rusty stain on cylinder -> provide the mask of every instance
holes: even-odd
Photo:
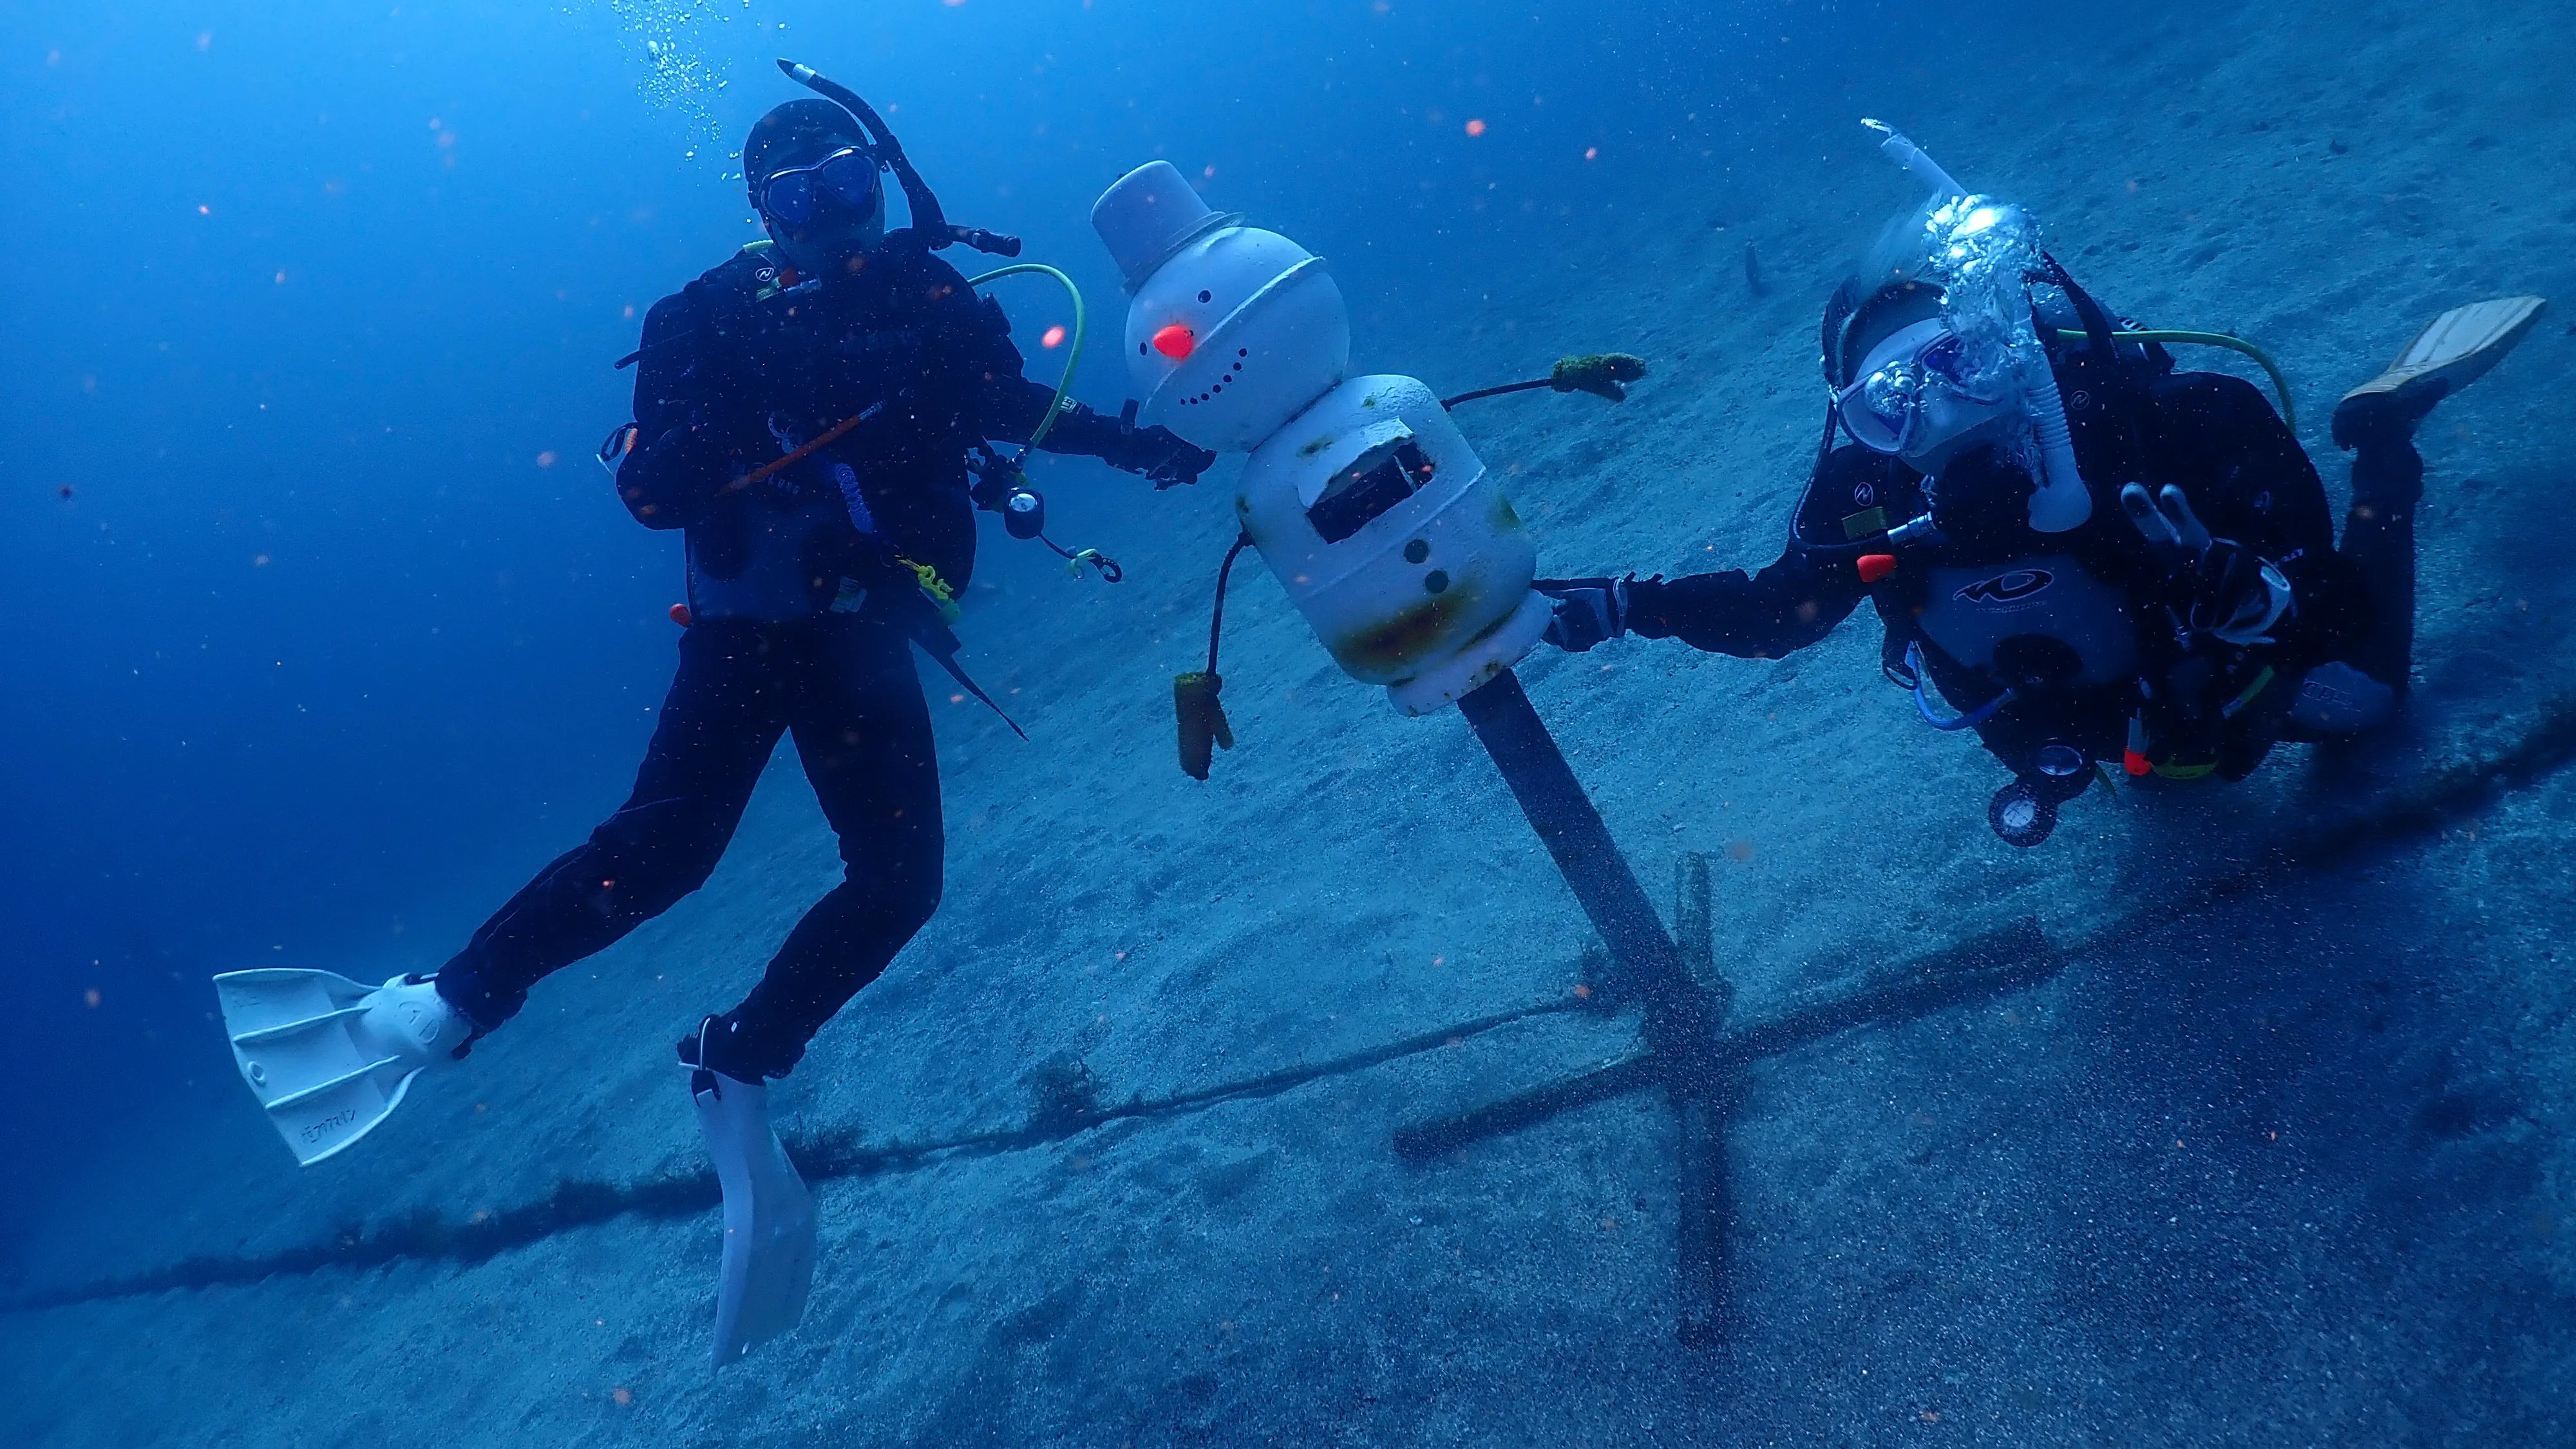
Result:
[[[1479,592],[1463,583],[1399,611],[1376,626],[1331,643],[1333,652],[1352,673],[1370,677],[1392,670],[1406,670],[1421,662],[1424,652],[1440,643],[1450,632],[1455,620],[1474,612]]]

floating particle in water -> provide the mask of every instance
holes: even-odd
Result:
[[[75,490],[73,486],[68,484],[62,484],[57,487],[58,498],[63,501],[69,501],[75,497]]]
[[[1486,122],[1479,118],[1471,118],[1465,123],[1464,130],[1469,137],[1481,137],[1488,128]]]
[[[1053,325],[1046,329],[1040,338],[1042,347],[1052,349],[1062,345],[1068,333],[1062,325]]]

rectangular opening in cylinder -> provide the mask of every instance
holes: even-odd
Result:
[[[1371,450],[1353,463],[1335,474],[1325,491],[1307,511],[1309,521],[1326,543],[1339,543],[1428,483],[1436,470],[1430,459],[1410,437]]]

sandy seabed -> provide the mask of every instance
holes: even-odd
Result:
[[[1627,1057],[1636,1013],[1593,1010],[1587,927],[1460,718],[1403,719],[1335,670],[1254,562],[1238,570],[1224,673],[1241,744],[1202,786],[1171,767],[1167,679],[1201,647],[1207,580],[1232,528],[1213,485],[1129,541],[1121,593],[998,566],[973,600],[973,652],[1038,742],[1024,748],[971,703],[943,709],[950,882],[942,914],[776,1092],[791,1139],[818,1170],[826,1260],[805,1327],[717,1377],[704,1365],[717,1232],[669,1040],[737,993],[839,866],[790,756],[779,760],[713,884],[615,949],[548,982],[528,1012],[345,1160],[299,1175],[230,1082],[136,1194],[63,1227],[57,1297],[197,1258],[186,1285],[0,1314],[0,1438],[43,1446],[623,1444],[2543,1444],[2576,1442],[2576,995],[2566,983],[2576,770],[2562,771],[2575,592],[2554,518],[2566,471],[2542,455],[2575,369],[2575,26],[2555,3],[2422,7],[2302,2],[2141,19],[2095,66],[2048,65],[1963,111],[1932,64],[1853,103],[1946,119],[1913,127],[1969,184],[2027,200],[2078,277],[2129,315],[2260,338],[2300,384],[2302,432],[2341,497],[2326,407],[2443,306],[2512,291],[2561,299],[2516,357],[2428,424],[2417,702],[2395,737],[2347,759],[2287,748],[2247,785],[2086,795],[2044,850],[2013,852],[1984,827],[1993,762],[1914,723],[1864,618],[1792,661],[1742,662],[1638,640],[1529,662],[1521,676],[1653,892],[1694,852],[1714,869],[1714,960],[1744,1034],[2026,918],[2062,953],[2026,981],[1755,1056],[1728,1083],[1714,1135],[1725,1220],[1722,1283],[1678,1277],[1679,1124],[1661,1093],[1633,1092],[1417,1161],[1394,1150],[1397,1128]],[[1545,258],[1419,338],[1373,335],[1364,298],[1358,362],[1465,387],[1557,352],[1626,345],[1658,369],[1622,409],[1540,395],[1461,415],[1538,534],[1547,573],[1757,567],[1773,559],[1815,433],[1814,320],[1833,270],[1901,196],[1840,133],[1741,208],[1681,194],[1617,256]],[[1714,1314],[1718,1342],[1684,1345],[1677,1324]],[[1765,258],[1766,290],[1747,294],[1745,241]]]

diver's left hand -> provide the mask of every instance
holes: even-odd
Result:
[[[1153,482],[1158,490],[1196,482],[1202,473],[1216,461],[1216,454],[1187,442],[1159,424],[1122,435],[1111,456],[1104,459],[1116,468],[1140,474]]]
[[[1535,579],[1531,588],[1553,600],[1551,619],[1542,637],[1568,652],[1584,652],[1609,639],[1621,637],[1626,631],[1627,580],[1603,577],[1576,579]]]
[[[2292,604],[2291,586],[2277,568],[2234,540],[2214,537],[2196,516],[2182,490],[2168,484],[2151,498],[2144,486],[2132,481],[2120,491],[2124,510],[2152,547],[2165,558],[2172,577],[2188,599],[2190,627],[2236,646],[2270,642],[2267,633]]]

